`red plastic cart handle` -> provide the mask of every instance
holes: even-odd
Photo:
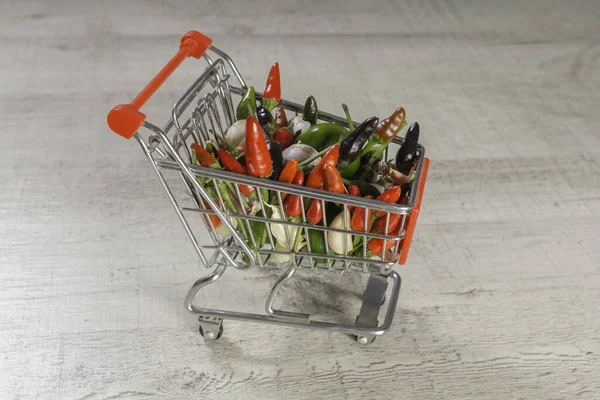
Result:
[[[416,200],[412,210],[407,219],[406,234],[401,244],[401,251],[399,259],[399,264],[404,265],[407,259],[410,246],[420,211],[422,199],[428,171],[430,160],[424,157],[421,176],[417,190]]]
[[[211,45],[212,40],[198,31],[189,31],[181,39],[180,49],[170,61],[165,66],[148,84],[137,96],[130,104],[121,104],[114,107],[109,113],[107,117],[107,123],[112,130],[125,138],[130,139],[144,122],[146,115],[139,111],[141,107],[145,104],[167,79],[179,66],[187,57],[193,57],[199,59]]]

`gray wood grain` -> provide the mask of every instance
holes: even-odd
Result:
[[[1,1],[0,6],[0,135],[0,308],[0,398],[5,399],[268,399],[361,398],[470,399],[594,399],[600,392],[600,137],[598,133],[600,100],[600,4],[596,1],[509,1],[311,2],[283,1],[81,2]],[[368,347],[357,347],[351,338],[337,334],[226,321],[224,338],[206,345],[197,333],[196,319],[181,307],[188,286],[206,270],[199,263],[138,146],[111,134],[105,124],[106,112],[114,105],[131,99],[174,52],[181,34],[190,29],[202,30],[233,57],[247,80],[260,87],[272,62],[281,62],[284,97],[300,101],[314,93],[321,107],[339,114],[341,101],[348,103],[355,119],[389,113],[399,105],[406,107],[409,120],[422,124],[422,140],[432,161],[424,205],[408,265],[401,269],[403,288],[392,331]],[[329,312],[353,319],[364,277],[304,273],[285,293],[284,307],[323,315]],[[209,288],[203,298],[207,305],[259,312],[275,271],[228,272],[221,285]],[[150,120],[164,121],[175,98],[198,73],[198,66],[188,61],[145,108]]]

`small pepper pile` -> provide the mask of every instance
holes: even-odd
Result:
[[[281,103],[281,91],[279,66],[276,62],[270,70],[262,97],[258,101],[254,87],[248,87],[236,109],[236,121],[216,143],[209,142],[206,149],[196,143],[191,146],[193,163],[204,167],[222,169],[231,172],[341,194],[345,194],[388,203],[406,203],[419,151],[419,125],[415,122],[408,129],[394,160],[384,161],[385,149],[406,125],[406,112],[401,106],[381,122],[377,117],[369,117],[355,128],[347,106],[342,105],[347,118],[347,126],[329,122],[319,122],[319,110],[314,96],[307,97],[302,113],[288,120],[285,110]],[[246,185],[198,178],[216,204],[231,214],[259,216],[273,220],[286,220],[349,230],[348,234],[328,231],[326,241],[324,231],[308,229],[308,239],[303,229],[282,224],[233,219],[236,228],[252,248],[259,249],[266,245],[268,237],[274,238],[277,243],[271,243],[275,248],[298,252],[308,243],[312,253],[328,254],[362,255],[365,236],[352,235],[351,231],[397,237],[400,233],[403,217],[371,208],[346,206],[346,210],[338,204],[281,192],[275,192]],[[372,237],[367,240],[368,257],[381,256],[399,242]],[[206,221],[218,229],[222,222],[212,214]]]

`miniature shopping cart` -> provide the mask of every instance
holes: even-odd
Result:
[[[418,216],[429,163],[423,148],[419,146],[414,168],[414,176],[409,189],[406,204],[391,204],[343,194],[338,194],[194,165],[190,148],[192,143],[207,145],[209,141],[216,144],[236,120],[235,103],[248,87],[228,54],[211,45],[211,39],[196,31],[191,31],[183,36],[179,51],[137,97],[129,104],[118,105],[109,112],[107,120],[111,129],[126,138],[134,137],[142,148],[203,264],[214,271],[194,282],[185,299],[185,306],[190,312],[199,314],[199,331],[206,340],[217,340],[223,332],[223,319],[325,329],[355,335],[361,344],[369,343],[390,328],[399,294],[401,278],[393,269],[396,263],[405,264]],[[293,277],[298,268],[310,271],[324,270],[370,274],[355,325],[312,320],[311,315],[275,309],[274,302],[282,286]],[[327,227],[328,216],[324,215],[323,221],[316,225],[307,222],[305,208],[297,221],[277,220],[289,236],[300,231],[307,239],[310,229],[324,232],[325,247],[329,250],[328,235],[333,232],[364,237],[361,251],[318,254],[311,251],[310,241],[299,251],[290,242],[289,249],[275,245],[272,219],[265,218],[263,193],[270,193],[283,216],[282,196],[295,195],[321,202],[323,210],[327,210],[327,203],[332,202],[343,208],[345,230]],[[266,297],[265,314],[254,314],[198,307],[193,301],[200,289],[220,279],[227,267],[243,270],[251,268],[279,268],[283,271]],[[144,104],[186,58],[191,56],[199,60],[202,56],[208,64],[199,77],[173,105],[171,118],[162,128],[147,121],[145,115],[139,111]],[[351,231],[345,214],[350,212],[348,206],[363,207],[387,213],[386,232],[390,213],[401,215],[400,234],[396,236],[365,232]],[[254,214],[241,207],[237,213],[223,207],[224,202],[210,197],[206,187],[211,184],[219,195],[218,186],[225,183],[234,188],[237,204],[246,204],[238,183],[256,187],[263,213]],[[265,223],[268,238],[264,247],[259,249],[250,224],[254,223]],[[379,257],[368,256],[366,245],[369,238],[382,238],[384,251]],[[347,120],[319,110],[319,120],[348,126]],[[392,283],[385,316],[381,325],[378,320],[380,309],[384,303],[389,279]],[[280,106],[297,114],[302,111],[302,105],[281,99]],[[199,241],[195,232],[203,224],[213,242]],[[218,217],[226,228],[225,232],[215,228],[212,215]],[[242,236],[240,224],[247,226],[250,238]],[[174,180],[166,179],[167,172],[174,176]],[[401,144],[403,139],[394,139],[396,144]],[[193,224],[192,217],[200,222]]]

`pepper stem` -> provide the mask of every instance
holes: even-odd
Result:
[[[354,128],[353,121],[352,121],[348,107],[345,103],[342,103],[342,107],[346,116],[348,124],[350,131],[354,130]]]

